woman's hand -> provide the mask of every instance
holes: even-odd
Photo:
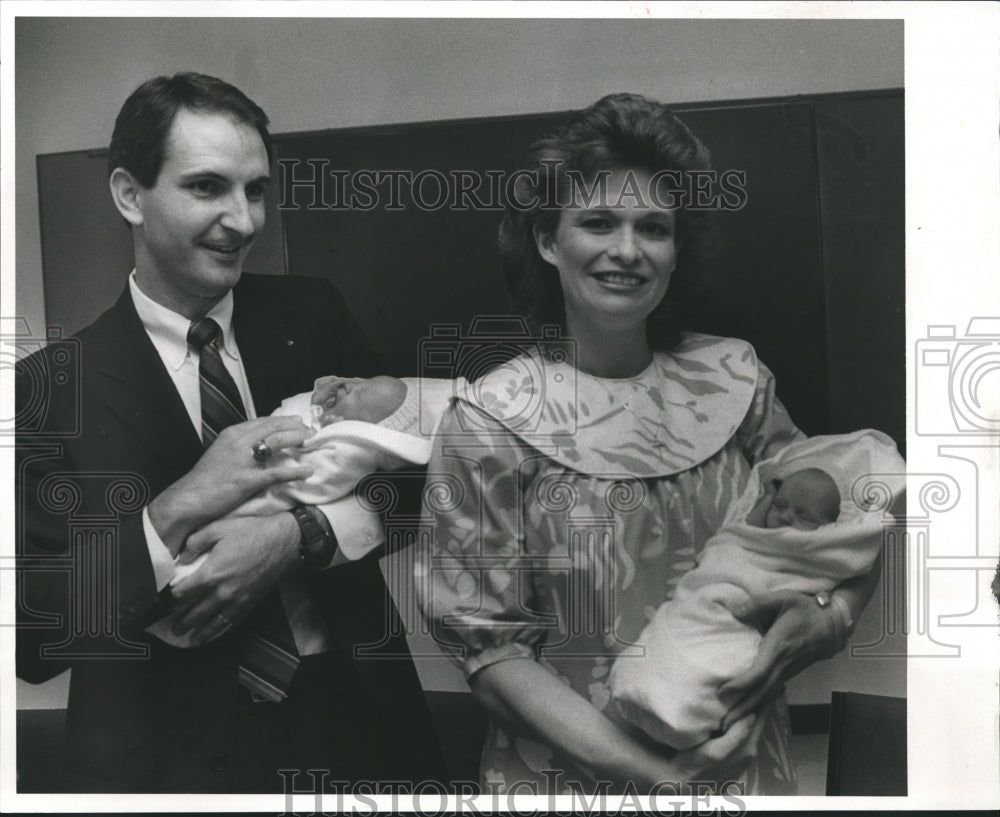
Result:
[[[684,785],[695,780],[722,783],[737,778],[755,754],[763,722],[752,715],[735,722],[725,734],[693,748],[668,756],[648,743],[635,740],[586,699],[531,658],[517,658],[490,664],[472,676],[470,686],[474,696],[499,718],[510,722],[523,734],[551,746],[593,772],[596,778],[611,780],[618,789],[630,785],[638,792],[650,792],[659,784]]]
[[[744,674],[724,684],[720,691],[721,698],[734,697],[734,702],[722,725],[724,730],[778,694],[785,682],[816,661],[832,656],[845,645],[839,643],[834,609],[820,607],[813,596],[795,591],[776,591],[754,597],[745,609],[733,612],[739,620],[758,627],[764,634],[753,664]]]
[[[691,781],[713,781],[719,784],[738,779],[745,767],[757,755],[757,748],[764,721],[751,714],[736,721],[721,735],[692,748],[678,752],[672,759],[672,764],[677,767],[682,776],[680,783]]]

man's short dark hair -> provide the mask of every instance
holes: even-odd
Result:
[[[154,187],[164,162],[167,136],[178,110],[186,108],[199,112],[229,115],[234,121],[254,127],[263,139],[269,165],[273,157],[270,136],[267,129],[269,121],[264,111],[237,88],[219,78],[185,71],[171,77],[159,76],[144,82],[128,97],[117,116],[109,150],[108,163],[109,176],[118,166],[127,169],[144,188]]]

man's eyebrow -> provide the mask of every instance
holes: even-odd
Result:
[[[208,178],[226,181],[228,180],[226,176],[215,171],[207,169],[201,169],[195,168],[181,173],[182,178]]]
[[[229,176],[210,170],[193,169],[193,170],[183,172],[181,175],[182,179],[187,180],[198,178],[201,179],[211,179],[229,183],[233,182]],[[270,174],[263,174],[249,181],[250,184],[269,184],[271,180]]]

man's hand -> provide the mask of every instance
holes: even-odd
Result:
[[[266,467],[252,457],[253,444],[264,441],[274,450],[299,446],[315,432],[295,417],[279,416],[256,419],[225,428],[188,473],[157,496],[149,505],[149,517],[154,528],[173,556],[177,556],[190,533],[222,516],[255,494],[277,483],[309,478],[312,469],[299,465]]]
[[[723,685],[719,696],[732,696],[734,701],[721,726],[725,729],[779,693],[785,682],[816,661],[830,657],[843,645],[838,645],[833,611],[818,606],[812,596],[794,591],[777,591],[756,596],[743,611],[733,611],[737,618],[762,630],[764,635],[753,663],[747,672]]]
[[[267,517],[242,517],[222,519],[208,525],[188,538],[185,550],[192,560],[204,553],[209,554],[199,569],[173,587],[174,603],[171,615],[173,632],[178,636],[190,632],[193,644],[198,645],[212,639],[245,617],[262,597],[271,590],[298,560],[300,533],[298,525],[291,513],[283,512]]]

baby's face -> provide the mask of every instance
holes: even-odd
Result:
[[[765,518],[765,527],[769,528],[790,527],[794,529],[810,531],[836,520],[839,510],[840,496],[834,484],[802,472],[789,475],[782,483],[772,501]]]
[[[406,394],[406,385],[394,377],[379,376],[370,379],[322,378],[316,382],[312,402],[313,411],[322,427],[341,420],[360,420],[377,424],[393,413],[401,405]]]

